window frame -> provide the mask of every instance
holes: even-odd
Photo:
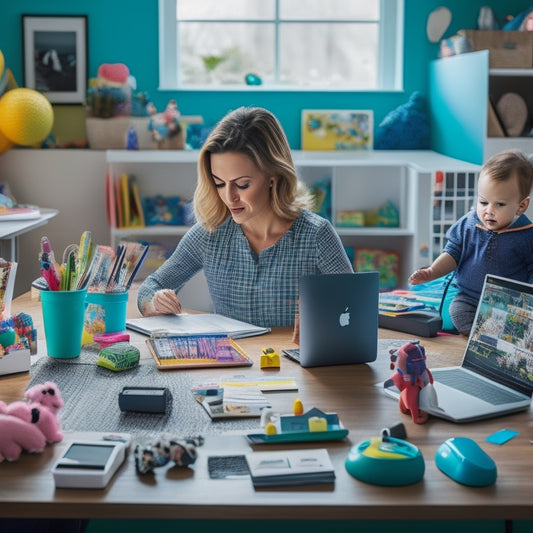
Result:
[[[404,0],[379,0],[381,5],[380,12],[387,15],[380,18],[379,27],[378,87],[361,89],[348,86],[339,87],[323,86],[293,86],[269,84],[254,86],[243,85],[189,86],[180,86],[177,72],[178,46],[168,46],[167,43],[177,43],[176,0],[159,0],[159,90],[166,90],[244,91],[255,90],[253,91],[318,92],[398,92],[403,91],[403,47],[404,25]]]

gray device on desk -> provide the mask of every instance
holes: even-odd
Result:
[[[301,276],[299,286],[300,344],[299,353],[299,361],[302,367],[322,366],[342,364],[369,363],[377,358],[379,285],[379,272],[363,272],[365,273],[327,274]]]
[[[166,413],[168,404],[171,398],[170,391],[164,387],[139,387],[125,386],[119,394],[119,407],[121,411],[130,411],[148,413]]]
[[[531,342],[531,333],[533,329],[533,285],[487,274],[461,367],[431,368],[431,356],[428,356],[427,364],[434,378],[434,384],[425,387],[420,391],[419,400],[420,408],[435,416],[456,422],[469,422],[524,410],[530,406],[533,389],[533,348]],[[387,387],[385,392],[397,398],[400,392],[393,387]]]
[[[105,488],[124,460],[127,444],[121,441],[105,441],[75,441],[70,444],[65,452],[52,469],[55,484],[56,488]]]

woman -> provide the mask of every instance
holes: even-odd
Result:
[[[194,197],[195,214],[198,221],[181,239],[171,257],[141,284],[138,296],[138,307],[144,316],[181,313],[181,305],[177,297],[178,290],[197,272],[203,268],[212,301],[214,312],[261,326],[292,326],[297,311],[299,277],[308,274],[354,272],[341,242],[331,223],[309,210],[312,200],[304,185],[298,180],[285,134],[277,118],[266,109],[242,107],[228,114],[213,130],[200,152],[198,167],[198,182]]]

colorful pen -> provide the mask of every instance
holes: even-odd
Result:
[[[43,236],[41,239],[41,252],[39,256],[41,269],[41,273],[47,282],[50,290],[59,290],[60,286],[60,276],[56,269],[54,254],[47,236]]]

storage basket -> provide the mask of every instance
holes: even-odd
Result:
[[[112,149],[126,149],[126,137],[130,125],[134,127],[137,134],[139,149],[154,149],[155,146],[148,128],[150,117],[134,117],[127,116],[123,117],[106,118],[86,117],[86,129],[88,144],[91,149],[99,149],[103,150]]]
[[[489,68],[521,68],[528,69],[533,67],[533,32],[523,31],[503,31],[481,30],[461,30],[471,43],[471,51],[489,50]]]

